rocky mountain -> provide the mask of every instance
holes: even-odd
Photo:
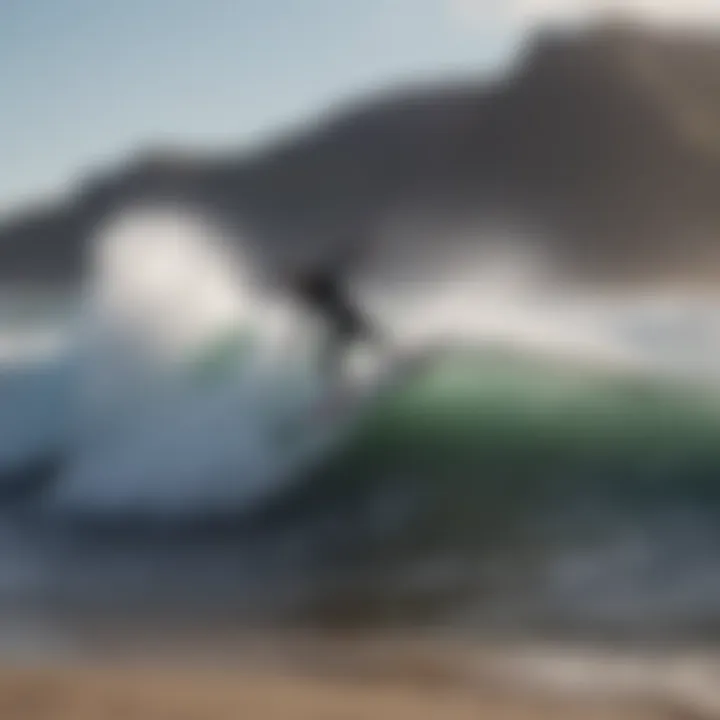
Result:
[[[85,244],[97,219],[131,201],[166,199],[195,204],[250,237],[255,246],[277,261],[319,262],[344,245],[393,258],[401,263],[454,246],[463,251],[488,237],[481,229],[486,221],[519,227],[551,257],[558,270],[574,278],[602,281],[676,280],[713,281],[720,275],[720,34],[660,31],[606,25],[575,32],[542,32],[533,38],[504,78],[399,88],[332,112],[318,125],[252,155],[232,152],[210,158],[173,151],[143,153],[98,177],[88,178],[65,204],[32,210],[0,226],[0,281],[74,283],[82,271]],[[402,223],[426,227],[426,233],[396,230]]]

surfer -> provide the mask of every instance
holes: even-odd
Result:
[[[329,334],[321,359],[321,369],[335,378],[341,369],[344,353],[351,344],[357,341],[369,339],[377,334],[366,317],[351,299],[339,275],[330,269],[313,269],[292,274],[288,282],[290,291],[303,305],[322,317],[328,330]]]

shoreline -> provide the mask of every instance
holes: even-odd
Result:
[[[421,683],[386,682],[381,685],[342,678],[314,677],[267,672],[171,669],[163,668],[96,668],[76,666],[70,668],[0,669],[0,716],[12,720],[198,720],[228,720],[240,717],[250,720],[328,720],[339,718],[350,720],[429,720],[438,718],[520,720],[670,720],[718,717],[690,706],[652,700],[553,697],[540,693],[488,687],[476,690],[434,686]]]
[[[334,636],[270,632],[228,636],[225,648],[216,637],[198,638],[166,637],[162,643],[112,640],[110,636],[96,636],[94,649],[88,645],[83,652],[0,660],[0,717],[9,720],[111,720],[208,720],[236,718],[279,720],[296,718],[309,720],[411,718],[485,718],[511,720],[707,720],[720,717],[720,654],[705,650],[659,648],[634,651],[607,648],[509,642],[464,642],[417,636]]]

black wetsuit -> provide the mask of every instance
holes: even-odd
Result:
[[[291,282],[292,290],[305,305],[324,318],[330,328],[330,337],[322,360],[326,370],[335,371],[342,359],[341,354],[348,344],[361,339],[365,339],[371,334],[369,325],[363,315],[343,290],[340,281],[334,274],[326,272],[312,272],[297,276]]]

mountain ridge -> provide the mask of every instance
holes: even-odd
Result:
[[[460,80],[426,85],[419,83],[354,101],[323,116],[317,125],[250,154],[232,151],[220,157],[172,150],[144,151],[78,185],[71,199],[0,224],[0,282],[75,283],[82,276],[85,245],[97,221],[129,203],[168,199],[200,207],[230,227],[245,230],[258,251],[274,263],[325,262],[343,244],[373,247],[379,258],[393,257],[398,264],[413,262],[422,254],[442,254],[454,247],[461,253],[483,242],[483,221],[522,227],[532,242],[541,244],[559,273],[582,280],[608,282],[687,279],[712,282],[720,276],[720,34],[660,31],[608,24],[574,32],[542,31],[532,38],[505,77],[497,81]],[[424,240],[392,230],[395,220],[417,220],[431,237]]]

